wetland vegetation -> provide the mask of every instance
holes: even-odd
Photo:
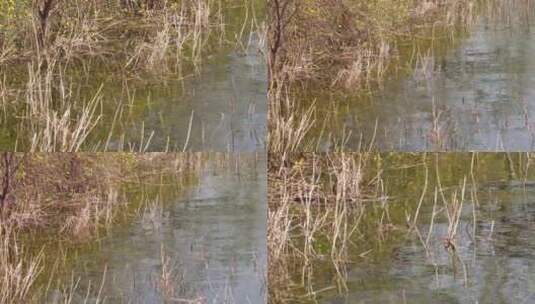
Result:
[[[530,100],[531,72],[528,55],[534,40],[530,28],[533,23],[533,1],[474,1],[470,0],[416,1],[295,1],[273,0],[269,8],[270,26],[269,147],[271,152],[306,151],[358,151],[373,147],[383,151],[454,151],[483,150],[530,151],[533,147]]]
[[[0,259],[0,303],[208,303],[263,302],[265,297],[264,293],[266,256],[265,191],[265,161],[258,155],[145,153],[141,154],[102,153],[98,154],[20,154],[4,153],[2,161],[2,209]],[[236,208],[247,212],[235,213]]]
[[[285,160],[275,157],[269,163],[277,164],[269,168],[268,231],[269,263],[269,303],[531,303],[534,299],[532,268],[535,262],[533,255],[533,224],[535,207],[533,203],[533,155],[524,153],[353,153],[301,154],[297,153]]]
[[[62,152],[85,151],[181,151],[185,150],[256,151],[264,146],[266,102],[266,80],[264,59],[264,6],[261,0],[206,0],[200,1],[150,0],[93,0],[89,1],[37,0],[19,1],[1,1],[0,7],[0,92],[2,109],[0,143],[1,150]]]

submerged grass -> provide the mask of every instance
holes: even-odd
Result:
[[[355,263],[369,263],[391,255],[404,241],[421,245],[421,250],[432,265],[436,265],[436,253],[443,249],[451,256],[453,272],[460,264],[464,282],[468,282],[466,268],[458,252],[460,248],[467,249],[467,238],[458,235],[469,235],[475,243],[476,231],[482,224],[479,214],[478,194],[481,188],[514,186],[520,180],[519,188],[534,176],[531,167],[533,154],[479,153],[426,154],[422,153],[331,153],[327,154],[293,153],[283,159],[277,155],[270,155],[268,206],[269,295],[270,303],[314,303],[327,294],[333,297],[344,294],[350,290],[348,283],[348,272]],[[436,228],[439,222],[444,224],[447,229],[440,230]],[[460,225],[464,214],[463,222],[472,223]],[[424,217],[422,209],[427,210]]]
[[[276,153],[284,146],[285,152],[298,151],[342,151],[349,140],[360,143],[357,152],[374,145],[374,141],[362,142],[358,140],[363,134],[352,134],[345,131],[339,114],[344,112],[344,104],[338,102],[356,96],[367,96],[382,85],[385,79],[392,75],[420,69],[424,72],[432,70],[436,54],[442,53],[445,46],[453,46],[468,33],[471,26],[483,18],[493,18],[512,23],[519,19],[526,20],[533,5],[531,1],[499,1],[485,0],[395,1],[391,0],[369,1],[332,1],[318,0],[306,1],[274,0],[269,3],[270,18],[269,55],[270,82],[268,98],[270,107],[269,120],[270,125],[269,142],[270,151]],[[444,141],[444,130],[438,125],[440,114],[434,111],[434,128],[429,136],[440,147]]]
[[[2,154],[1,171],[0,216],[0,232],[2,239],[0,250],[0,303],[33,303],[46,299],[51,303],[76,303],[80,294],[93,301],[103,302],[102,286],[106,281],[106,270],[100,283],[86,286],[79,285],[80,279],[72,275],[70,282],[64,282],[74,261],[70,255],[80,246],[90,246],[93,241],[106,235],[112,227],[126,224],[143,213],[143,220],[156,227],[162,221],[162,200],[168,201],[167,196],[183,193],[188,186],[196,182],[196,175],[208,165],[214,169],[239,167],[240,162],[248,162],[247,158],[222,154],[179,154],[157,153],[142,154],[100,153],[75,154],[69,153],[38,154],[6,153]],[[162,272],[156,288],[171,302],[179,300],[181,282],[169,259],[162,248]]]
[[[239,1],[210,0],[194,1],[157,0],[153,1],[97,1],[39,0],[35,1],[2,1],[0,9],[0,99],[3,114],[0,122],[10,134],[9,150],[48,152],[52,151],[71,152],[80,150],[101,151],[110,147],[111,136],[118,137],[114,129],[125,115],[124,108],[131,108],[131,98],[136,93],[127,84],[133,81],[143,82],[149,79],[160,82],[170,79],[181,80],[199,73],[206,57],[223,49],[240,51],[250,44],[245,42],[247,34],[254,35],[263,31],[263,25],[258,20],[256,2],[251,0]],[[110,74],[129,96],[120,102],[104,94]],[[150,145],[150,131],[147,131],[149,139],[142,136],[139,143],[124,143],[120,150],[144,151]],[[85,144],[95,128],[101,129],[109,127],[103,142]],[[236,20],[237,14],[245,20]],[[104,70],[105,78],[100,75]]]

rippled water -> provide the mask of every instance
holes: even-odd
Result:
[[[421,54],[411,75],[388,79],[382,88],[370,98],[351,100],[336,100],[345,110],[340,118],[345,129],[344,134],[352,133],[352,137],[346,145],[350,148],[357,148],[362,142],[367,143],[373,140],[377,147],[382,150],[413,151],[447,150],[464,151],[470,150],[487,151],[501,150],[516,151],[527,151],[535,148],[535,108],[532,102],[535,98],[535,66],[531,57],[535,49],[535,33],[530,29],[535,21],[531,7],[522,5],[508,12],[511,16],[505,19],[499,18],[481,17],[477,24],[471,28],[468,39],[462,38],[455,48],[443,56],[432,52]]]
[[[388,212],[378,217],[393,225],[391,230],[380,238],[377,229],[373,210],[381,210],[379,206],[367,205],[367,213],[361,220],[361,224],[348,243],[349,249],[347,263],[341,262],[339,266],[340,272],[336,272],[331,259],[314,259],[315,270],[310,281],[312,290],[317,291],[316,300],[320,303],[535,303],[535,293],[535,172],[519,160],[520,154],[509,155],[490,153],[473,158],[469,153],[439,153],[430,169],[427,192],[420,209],[416,226],[421,238],[415,231],[409,232],[407,221],[413,222],[426,179],[422,162],[414,162],[419,156],[393,153],[383,159],[384,188],[389,190]],[[468,179],[455,241],[455,250],[448,250],[445,246],[448,235],[449,223],[441,193],[434,196],[436,184],[434,164],[439,170],[445,199],[449,205],[455,192],[461,197],[463,180]],[[298,271],[292,275],[299,279],[302,274]],[[315,302],[304,297],[302,303]],[[476,182],[474,188],[470,181],[473,178]],[[470,170],[472,162],[476,163],[474,169]]]
[[[176,292],[171,301],[190,300],[194,303],[265,303],[266,227],[266,175],[265,160],[260,159],[257,165],[250,161],[248,166],[241,165],[239,170],[234,168],[214,169],[209,166],[198,177],[198,184],[175,196],[167,195],[161,200],[163,208],[148,208],[135,222],[124,227],[115,228],[91,250],[82,250],[71,256],[74,271],[67,271],[61,285],[69,285],[71,277],[80,280],[74,303],[82,302],[91,285],[90,303],[96,299],[101,283],[103,287],[101,297],[105,303],[162,303],[165,299],[162,295],[160,281],[163,266],[162,251],[175,269],[171,283]],[[49,302],[60,295],[60,290],[53,290],[43,302]]]
[[[349,291],[346,295],[326,299],[324,303],[533,303],[535,299],[535,234],[535,191],[531,189],[527,191],[516,189],[507,191],[492,191],[491,195],[479,198],[481,206],[476,227],[476,237],[472,236],[473,227],[472,207],[469,203],[464,208],[462,220],[459,227],[457,254],[450,254],[443,246],[443,239],[447,235],[448,225],[445,219],[436,222],[429,242],[430,254],[426,255],[420,242],[416,240],[406,242],[397,248],[390,259],[369,263],[362,263],[350,270],[348,275]],[[427,233],[430,225],[424,224],[419,227],[423,233]],[[425,219],[430,219],[431,210],[429,208],[422,214]]]

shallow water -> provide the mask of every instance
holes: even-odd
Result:
[[[139,143],[143,131],[146,143],[153,132],[147,151],[183,150],[194,151],[260,151],[264,149],[267,120],[267,71],[263,56],[258,51],[258,37],[253,36],[252,43],[245,53],[234,52],[224,55],[219,55],[202,67],[201,74],[182,83],[178,81],[169,83],[165,86],[158,86],[139,92],[142,96],[136,110],[135,118],[127,120],[121,128],[127,134],[123,140],[120,136],[112,140],[109,147],[112,151],[127,142]]]
[[[171,71],[172,67],[159,67],[154,71],[130,71],[126,73],[116,69],[125,63],[113,62],[105,66],[97,60],[87,59],[84,66],[69,66],[60,84],[65,82],[73,99],[84,101],[92,100],[96,95],[103,99],[94,116],[102,116],[81,148],[82,151],[184,151],[222,151],[226,152],[241,151],[248,152],[264,150],[267,121],[267,69],[263,52],[265,48],[262,26],[265,14],[264,2],[255,0],[241,2],[231,2],[223,4],[222,11],[225,32],[221,37],[213,34],[206,39],[201,62],[194,68],[186,48],[180,71]],[[20,113],[8,113],[0,123],[0,148],[4,150],[28,151],[34,130],[20,131]],[[20,66],[10,73],[10,91],[20,91],[19,98],[24,100],[27,78],[27,66]]]
[[[535,34],[530,30],[535,21],[532,8],[521,6],[506,12],[511,15],[507,18],[482,17],[471,29],[467,39],[462,38],[454,49],[443,55],[433,54],[433,49],[419,58],[410,75],[391,77],[384,84],[382,88],[369,97],[335,101],[344,109],[339,118],[347,135],[349,131],[353,135],[346,145],[355,150],[362,143],[372,142],[381,150],[412,151],[433,151],[442,150],[465,151],[471,150],[486,151],[504,150],[511,151],[527,151],[535,148],[535,107],[531,101],[535,99],[535,67],[531,56],[535,50]]]
[[[302,283],[301,279],[305,271],[301,263],[296,261],[297,268],[291,268],[292,283],[306,284],[304,292],[312,296],[295,297],[291,303],[531,303],[535,300],[535,191],[534,183],[535,173],[522,159],[523,155],[492,153],[473,155],[465,153],[440,153],[427,158],[429,172],[428,187],[418,215],[417,227],[422,239],[414,231],[409,234],[407,216],[412,223],[423,190],[426,177],[421,155],[415,154],[390,153],[381,156],[380,168],[388,196],[386,216],[379,202],[366,202],[365,215],[361,218],[358,211],[348,217],[358,219],[359,227],[354,231],[351,222],[348,226],[353,233],[347,243],[348,253],[336,265],[329,257],[330,242],[321,245],[322,236],[316,235],[319,256],[311,259],[310,277]],[[449,226],[444,204],[439,193],[435,206],[434,191],[438,186],[435,165],[438,169],[446,201],[451,202],[453,193],[457,193],[460,199],[464,178],[467,183],[460,220],[455,241],[456,251],[446,250],[445,245]],[[377,225],[378,220],[392,228],[380,238]],[[435,215],[430,229],[433,211]],[[429,242],[424,246],[429,233]]]
[[[421,244],[415,240],[406,242],[397,248],[389,259],[359,264],[348,271],[349,292],[343,296],[327,297],[322,303],[533,303],[535,299],[535,240],[533,232],[535,225],[535,191],[517,189],[508,191],[498,190],[488,197],[480,197],[481,206],[476,227],[476,238],[472,237],[473,223],[470,203],[464,207],[463,218],[459,226],[457,254],[448,253],[443,246],[443,240],[448,228],[447,220],[443,219],[435,223],[429,245],[430,254],[426,255]],[[431,209],[427,208],[422,214],[423,218],[430,219]],[[424,224],[419,227],[423,233],[427,233],[430,225]]]
[[[181,191],[181,194],[161,196],[162,208],[148,209],[134,222],[123,227],[115,228],[91,250],[82,250],[70,255],[74,269],[65,273],[62,284],[68,286],[71,277],[80,280],[74,303],[82,302],[91,285],[90,304],[96,299],[100,285],[104,281],[101,297],[105,303],[161,303],[165,300],[160,289],[159,279],[162,271],[162,250],[176,270],[171,284],[175,290],[174,299],[191,300],[195,303],[265,303],[264,289],[266,257],[266,186],[265,161],[260,159],[257,165],[248,161],[249,165],[241,165],[239,171],[234,168],[216,169],[211,166],[199,173],[197,185]],[[42,302],[51,302],[60,295],[60,289],[51,291]],[[255,157],[242,156],[250,161]]]

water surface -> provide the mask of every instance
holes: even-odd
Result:
[[[466,153],[441,153],[427,156],[425,162],[422,154],[389,153],[373,157],[379,160],[379,167],[388,199],[386,202],[363,202],[364,213],[362,217],[358,207],[349,213],[348,230],[353,232],[345,244],[349,250],[336,261],[331,258],[331,242],[317,232],[314,246],[317,256],[311,256],[308,268],[304,266],[300,255],[295,256],[295,267],[289,267],[291,282],[305,288],[295,293],[303,292],[309,295],[292,298],[293,303],[533,303],[535,298],[535,172],[523,154],[484,153],[476,156]],[[460,202],[464,187],[465,191],[457,233],[453,240],[455,251],[445,247],[449,226],[446,208],[451,208],[454,192]],[[408,222],[412,225],[427,180],[427,186],[413,231],[409,229]],[[367,167],[369,177],[376,177],[375,165]],[[445,203],[439,193],[442,188]],[[440,187],[437,176],[437,170],[440,177]],[[435,189],[439,190],[435,201]]]
[[[534,22],[533,8],[528,5],[512,5],[507,18],[481,16],[475,25],[470,28],[468,38],[459,38],[454,49],[442,54],[434,49],[420,53],[410,74],[389,77],[380,89],[363,98],[341,98],[336,100],[341,109],[339,116],[340,123],[339,130],[344,130],[344,134],[352,134],[346,146],[351,149],[356,149],[363,143],[373,142],[380,150],[411,151],[466,151],[470,150],[485,151],[505,150],[510,151],[531,151],[535,146],[535,89],[535,67],[532,58],[535,48],[535,33],[530,29]],[[444,48],[444,42],[437,39],[435,48]],[[342,136],[341,131],[334,131],[338,136]]]
[[[226,152],[243,151],[248,152],[264,150],[267,119],[267,71],[264,53],[265,43],[263,24],[265,13],[265,3],[255,0],[236,3],[232,1],[221,4],[224,34],[206,33],[202,47],[202,59],[194,66],[189,58],[188,47],[185,48],[179,71],[175,71],[173,67],[159,67],[154,70],[134,70],[122,71],[123,62],[101,62],[93,58],[84,58],[84,64],[58,68],[61,72],[54,81],[52,96],[59,95],[59,85],[66,85],[69,96],[77,101],[88,101],[96,96],[102,101],[93,117],[102,116],[81,148],[82,151],[221,151]],[[29,150],[34,130],[25,130],[19,126],[22,114],[10,111],[0,124],[0,149],[24,151]],[[8,92],[17,92],[18,99],[25,100],[28,77],[26,66],[15,66],[8,74]]]
[[[326,297],[322,303],[533,303],[535,299],[535,233],[535,189],[511,188],[507,190],[488,189],[489,193],[481,196],[475,237],[472,236],[473,222],[470,203],[465,206],[462,220],[459,226],[457,252],[451,253],[444,249],[444,238],[447,234],[448,224],[446,218],[435,222],[429,245],[430,253],[426,254],[418,240],[410,240],[398,246],[389,258],[373,260],[368,263],[360,263],[348,271],[348,293],[342,296]],[[422,215],[428,222],[431,217],[432,208],[424,208]],[[422,224],[419,228],[426,235],[430,224]]]
[[[125,120],[117,131],[108,149],[128,148],[128,143],[140,143],[143,133],[144,142],[149,142],[148,151],[184,150],[191,151],[259,151],[264,150],[267,119],[267,72],[263,56],[259,51],[258,36],[253,34],[250,47],[243,53],[234,51],[227,54],[218,54],[201,68],[201,74],[183,82],[177,81],[143,88],[136,92],[135,115]],[[126,133],[126,137],[120,136]],[[108,131],[104,129],[104,134]]]
[[[110,234],[99,241],[96,245],[70,253],[73,269],[64,273],[62,284],[68,286],[71,278],[79,281],[74,303],[82,302],[90,287],[90,304],[96,299],[100,285],[104,281],[101,297],[105,303],[161,303],[165,300],[176,302],[180,299],[198,303],[265,303],[264,291],[266,256],[266,175],[265,161],[260,157],[257,164],[254,155],[237,159],[241,164],[227,166],[222,169],[217,167],[215,162],[198,174],[196,186],[176,191],[171,189],[177,185],[168,185],[160,189],[161,208],[151,208],[151,203],[133,223],[111,229]],[[160,281],[163,266],[162,253],[174,269],[171,285],[176,291],[171,299],[163,297]],[[50,302],[61,294],[58,289],[52,291],[42,302]]]

